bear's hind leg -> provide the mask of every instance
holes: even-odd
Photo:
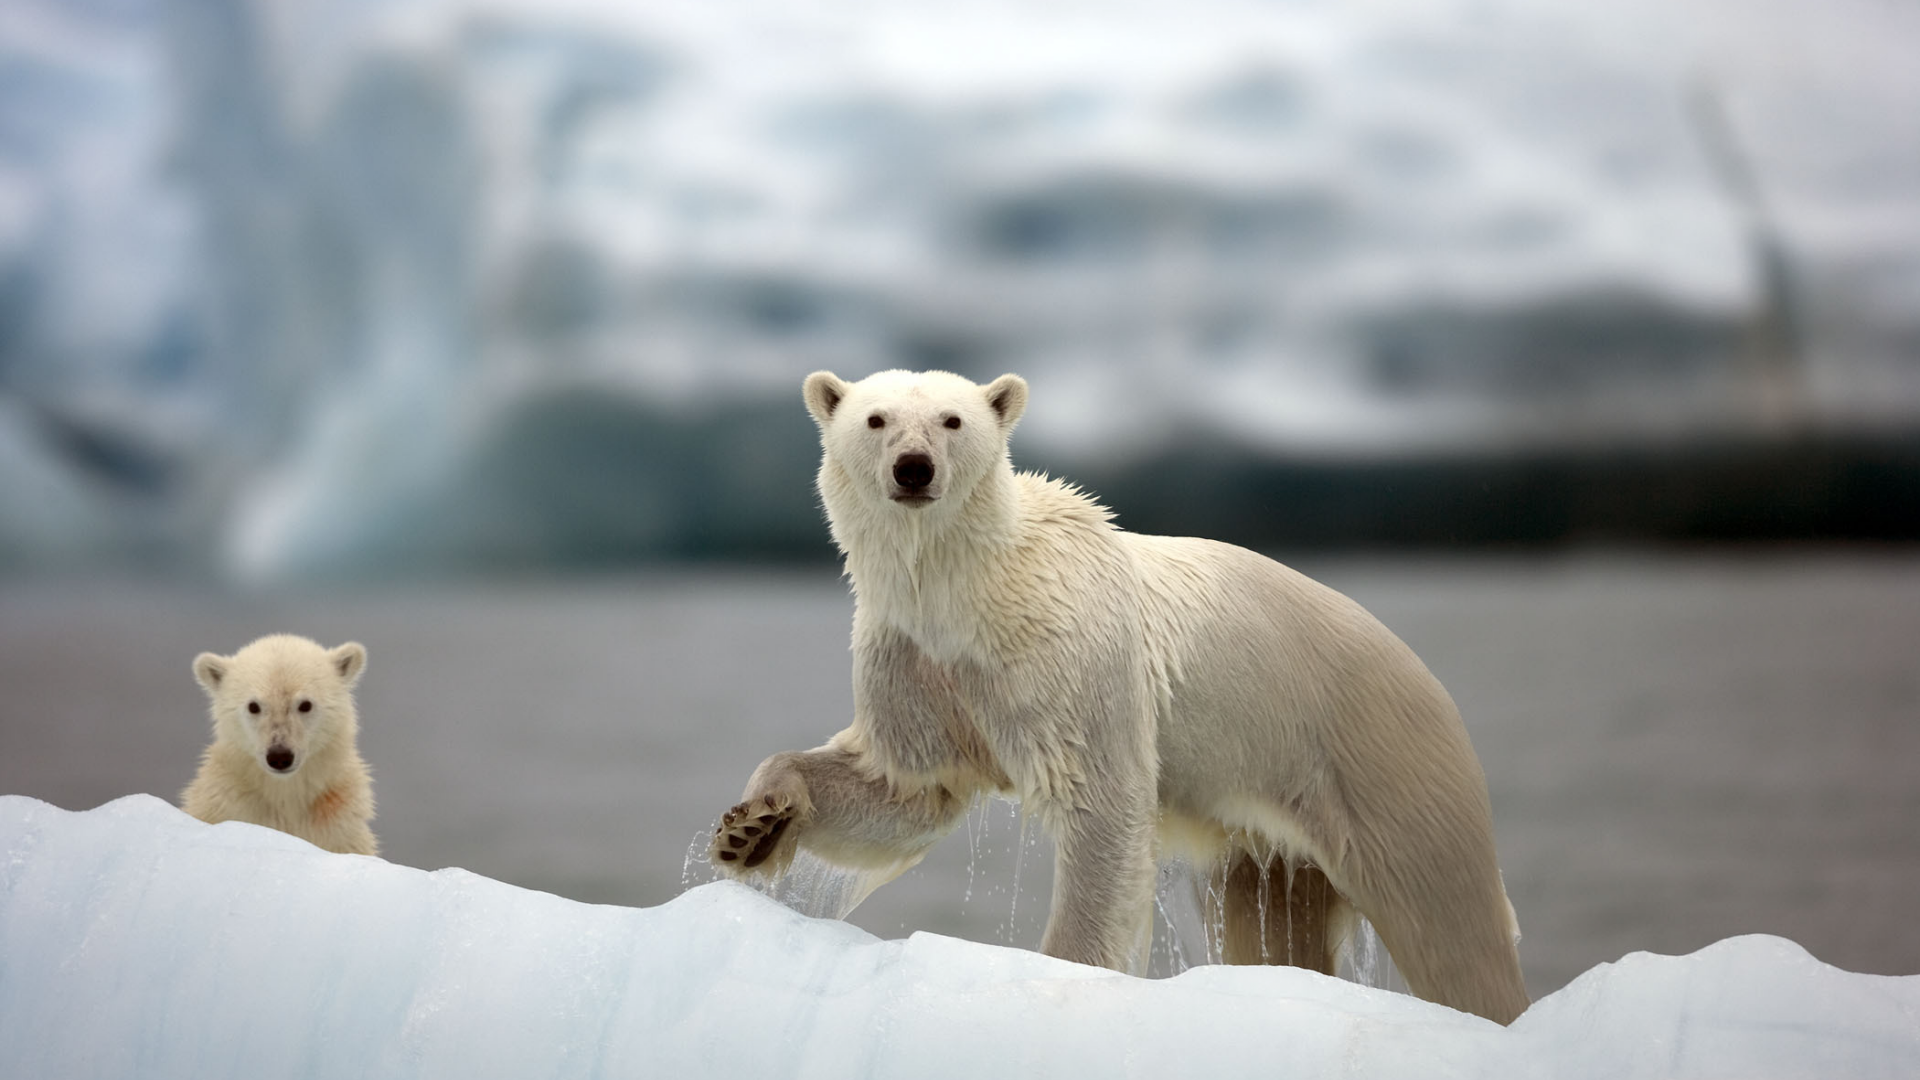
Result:
[[[1224,867],[1215,870],[1208,893],[1207,925],[1217,937],[1221,956],[1227,964],[1262,964],[1296,966],[1333,975],[1335,953],[1349,920],[1346,902],[1319,868],[1310,863],[1290,864],[1283,855],[1261,860],[1242,849],[1231,852]]]
[[[1508,905],[1503,895],[1480,897],[1431,896],[1407,890],[1414,898],[1382,897],[1357,905],[1373,925],[1414,995],[1509,1025],[1530,1004],[1518,960]]]
[[[1342,869],[1341,887],[1357,909],[1372,924],[1411,991],[1417,996],[1508,1025],[1529,1007],[1529,1001],[1518,959],[1513,913],[1493,861],[1491,840],[1483,824],[1478,833],[1462,828],[1451,843],[1439,838],[1407,845],[1393,862],[1352,859]],[[1355,850],[1376,852],[1386,847],[1363,836]]]

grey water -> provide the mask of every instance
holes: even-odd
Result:
[[[1849,971],[1920,973],[1920,580],[1920,552],[1872,551],[1289,560],[1364,603],[1412,645],[1455,695],[1487,773],[1505,879],[1524,933],[1521,960],[1535,997],[1629,951],[1686,952],[1738,933],[1778,933]],[[766,753],[819,744],[848,719],[850,598],[826,564],[786,569],[705,569],[602,577],[252,592],[135,580],[0,580],[0,789],[80,810],[137,791],[173,800],[192,776],[209,729],[190,658],[279,630],[367,644],[371,661],[360,688],[363,751],[374,771],[384,857],[420,868],[453,866],[588,902],[658,905],[704,877],[688,861]],[[1051,891],[1051,844],[1006,802],[986,801],[920,865],[861,900],[848,920],[886,938],[925,931],[1037,948]],[[1176,971],[1204,957],[1175,924],[1198,917],[1163,887],[1152,970]],[[1383,956],[1361,935],[1346,965],[1378,972]]]

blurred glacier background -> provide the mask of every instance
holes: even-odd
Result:
[[[370,646],[361,703],[386,855],[603,902],[660,904],[705,871],[684,859],[765,753],[817,744],[848,717],[847,599],[811,486],[818,446],[797,390],[807,371],[939,366],[983,380],[1015,370],[1034,386],[1014,460],[1086,483],[1138,531],[1207,535],[1268,551],[1362,600],[1414,646],[1458,698],[1484,763],[1535,994],[1635,948],[1687,952],[1734,933],[1775,932],[1852,971],[1920,972],[1920,667],[1920,155],[1920,6],[1883,0],[1220,0],[1083,2],[437,0],[0,0],[0,790],[84,809],[135,790],[175,797],[208,733],[189,658],[280,630]],[[1046,851],[998,804],[854,915],[882,935],[924,928],[1033,947],[1047,902]]]
[[[540,3],[4,0],[0,24],[0,564],[14,570],[118,563],[269,581],[703,558],[813,558],[829,554],[808,484],[816,451],[795,387],[806,371],[938,366],[980,378],[1018,370],[1036,386],[1016,458],[1091,483],[1138,529],[1208,533],[1264,546],[1920,536],[1920,124],[1920,13],[1874,0],[1584,4],[1446,0],[1147,3]]]

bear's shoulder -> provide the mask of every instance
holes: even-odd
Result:
[[[1054,525],[1112,529],[1113,512],[1090,494],[1071,482],[1035,472],[1016,473],[1022,519],[1030,525],[1043,526]]]

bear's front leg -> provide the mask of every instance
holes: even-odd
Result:
[[[741,801],[723,814],[710,848],[709,860],[724,871],[758,870],[764,866],[767,872],[778,875],[790,864],[799,837],[814,811],[803,771],[795,762],[804,755],[789,752],[770,756],[751,775]]]
[[[1135,795],[1103,808],[1079,808],[1066,812],[1055,828],[1057,853],[1052,904],[1041,951],[1056,957],[1128,973],[1144,958],[1150,942],[1154,874],[1151,805]]]
[[[710,849],[710,861],[730,877],[752,872],[778,874],[789,865],[797,848],[803,847],[827,861],[847,868],[898,872],[917,862],[933,844],[953,829],[963,817],[974,792],[956,792],[938,782],[890,782],[862,754],[846,749],[844,734],[814,751],[777,753],[764,761],[750,778],[741,801],[724,814]]]

